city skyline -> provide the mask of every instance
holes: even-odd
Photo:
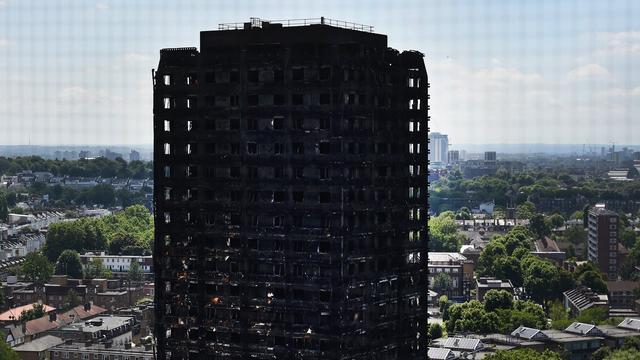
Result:
[[[191,1],[185,4],[172,1],[141,1],[134,4],[123,1],[60,2],[55,5],[41,1],[2,0],[0,4],[0,73],[7,81],[0,85],[0,121],[5,130],[0,135],[0,144],[103,144],[152,143],[151,69],[157,67],[157,49],[166,46],[186,46],[197,42],[197,32],[202,29],[217,29],[218,23],[247,21],[252,16],[267,19],[317,18],[321,16],[372,25],[376,33],[384,33],[397,40],[397,47],[417,49],[424,52],[431,85],[432,130],[449,134],[458,144],[505,143],[634,143],[633,134],[640,130],[640,124],[632,121],[640,112],[640,76],[631,67],[640,55],[640,27],[632,21],[640,15],[640,4],[628,1],[598,2],[569,1],[558,4],[548,1],[531,3],[487,1],[481,4],[463,1],[406,1],[387,6],[378,1],[356,1],[347,6],[337,1],[305,2],[303,6],[292,1],[243,1],[244,7],[217,2]]]

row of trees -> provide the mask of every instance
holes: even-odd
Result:
[[[26,170],[50,172],[57,176],[92,177],[97,177],[110,178],[115,177],[141,179],[153,177],[153,166],[152,162],[134,161],[128,163],[120,157],[115,160],[111,160],[101,157],[93,159],[67,160],[46,160],[37,156],[29,156],[27,157],[18,157],[12,158],[0,157],[0,174],[13,175]]]
[[[483,302],[472,300],[464,303],[444,306],[443,317],[448,332],[464,332],[485,334],[490,333],[508,333],[520,326],[526,326],[541,329],[547,329],[547,321],[545,313],[542,307],[530,301],[512,300],[512,294],[504,290],[491,289],[487,292]]]
[[[556,266],[551,262],[531,254],[532,240],[535,236],[530,230],[517,225],[504,236],[495,236],[481,252],[478,262],[477,272],[478,276],[492,276],[504,280],[510,280],[515,287],[524,287],[528,298],[540,304],[545,304],[547,300],[560,299],[563,292],[573,288],[578,284],[587,286],[598,292],[606,293],[607,289],[604,276],[593,264],[589,263],[579,266],[575,272],[571,273]]]
[[[80,279],[111,278],[112,276],[111,270],[104,266],[102,260],[96,258],[83,266],[79,253],[73,250],[65,250],[58,258],[56,262],[49,261],[47,257],[37,252],[29,253],[26,257],[20,268],[20,273],[26,281],[32,282],[37,286],[42,286],[48,282],[53,274],[60,275],[66,275],[72,278]],[[132,261],[127,275],[129,280],[135,282],[140,282],[143,278],[142,268],[138,261]]]
[[[438,251],[451,252],[459,251],[458,250],[465,239],[465,236],[458,229],[456,222],[455,223],[456,215],[451,211],[446,211],[437,216],[430,217],[428,221],[429,233],[429,251],[440,252]]]
[[[56,261],[63,252],[68,249],[81,253],[88,251],[103,251],[108,250],[111,254],[134,255],[140,255],[151,252],[153,237],[153,218],[148,209],[140,205],[133,205],[116,214],[99,218],[85,218],[73,221],[55,223],[50,226],[46,236],[44,251],[49,261]]]
[[[429,195],[430,207],[437,213],[451,209],[452,199],[457,199],[464,202],[470,201],[475,202],[494,200],[497,207],[504,209],[512,201],[517,205],[523,204],[527,201],[535,202],[541,198],[574,199],[579,196],[595,201],[610,200],[640,200],[640,182],[622,182],[605,179],[592,179],[580,181],[575,181],[567,174],[561,171],[529,171],[512,174],[506,171],[499,171],[494,175],[465,180],[458,171],[453,171],[451,175],[434,183]],[[527,218],[526,209],[520,209],[525,211],[520,214],[519,218]],[[572,212],[582,210],[573,208]],[[568,212],[567,217],[572,214]]]

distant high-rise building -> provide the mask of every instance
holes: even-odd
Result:
[[[137,151],[132,149],[129,155],[129,160],[132,161],[140,161],[141,157],[140,158],[140,153]]]
[[[497,158],[496,153],[495,151],[488,151],[484,152],[484,161],[488,161],[495,162]]]
[[[400,52],[388,47],[386,36],[370,32],[369,27],[321,18],[316,22],[269,23],[255,19],[242,25],[223,25],[220,30],[200,33],[200,52],[195,48],[162,49],[154,81],[155,244],[154,248],[156,329],[159,359],[285,359],[377,359],[424,360],[427,355],[427,238],[426,233],[428,81],[422,53],[415,51]]]
[[[618,259],[618,214],[605,208],[605,204],[597,204],[588,210],[588,260],[596,264],[601,271],[611,280],[616,280],[619,268]]]
[[[432,163],[443,163],[443,164],[447,162],[448,145],[448,135],[437,132],[433,132],[428,134],[429,142],[429,162]]]
[[[447,154],[447,164],[454,164],[459,162],[460,160],[460,154],[458,150],[449,150]]]
[[[79,152],[79,159],[85,159],[90,157],[91,153],[89,151],[83,150]]]

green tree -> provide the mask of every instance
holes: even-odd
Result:
[[[490,289],[485,295],[483,300],[484,302],[484,309],[489,312],[494,311],[498,309],[511,309],[513,305],[513,295],[509,292],[504,290]]]
[[[518,205],[516,208],[516,217],[520,219],[530,219],[534,214],[536,209],[535,208],[535,204],[529,201],[527,201],[522,204]]]
[[[585,242],[587,238],[587,234],[584,228],[580,226],[569,226],[564,233],[564,238],[572,244],[574,245],[578,245]]]
[[[597,293],[602,294],[608,294],[608,289],[607,284],[602,274],[598,271],[586,271],[580,275],[577,279],[579,283],[590,288]]]
[[[581,210],[577,210],[571,214],[570,219],[575,220],[582,220],[584,215],[584,214]]]
[[[135,235],[127,232],[118,232],[112,239],[109,244],[109,253],[113,255],[122,255],[125,248],[130,247],[136,246],[139,242],[135,237]]]
[[[43,286],[51,277],[53,273],[54,267],[48,260],[46,257],[37,252],[32,252],[27,255],[21,266],[21,273],[27,281],[32,282],[37,286]]]
[[[102,260],[98,258],[94,258],[86,265],[85,270],[85,276],[87,279],[104,278],[108,279],[112,277],[112,273],[111,270],[107,268],[103,265]]]
[[[550,227],[553,228],[558,228],[564,225],[565,220],[563,216],[559,214],[556,213],[548,217],[547,221]]]
[[[540,238],[550,235],[551,232],[542,214],[534,214],[530,219],[529,228],[533,234]]]
[[[48,258],[53,261],[57,260],[61,253],[67,249],[74,250],[80,253],[90,250],[105,250],[107,241],[101,227],[102,219],[85,219],[87,218],[74,221],[61,222],[50,225],[47,233],[44,251]]]
[[[438,216],[429,218],[428,222],[429,230],[429,251],[458,251],[465,238],[463,234],[459,232],[453,213],[449,212],[444,212]]]
[[[452,279],[451,278],[448,274],[444,273],[439,273],[434,277],[433,284],[433,290],[439,293],[443,293],[447,292],[451,290],[452,283]]]
[[[127,276],[128,280],[132,283],[137,283],[143,280],[143,276],[142,268],[139,262],[135,260],[132,260],[130,266]]]
[[[444,314],[446,309],[450,306],[448,298],[446,295],[441,295],[438,300],[439,310],[441,314]]]
[[[620,349],[622,350],[617,350],[612,353],[607,357],[606,356],[606,360],[625,360],[640,359],[640,353],[638,350],[632,349]]]
[[[531,349],[517,349],[513,350],[499,350],[494,354],[490,354],[483,358],[486,360],[563,360],[563,357],[558,353],[547,350],[541,353]]]
[[[591,360],[604,360],[610,356],[611,356],[611,350],[608,346],[604,346],[592,353]]]
[[[428,341],[430,342],[435,339],[438,339],[442,337],[444,332],[442,326],[438,323],[433,323],[429,325],[428,332]]]
[[[76,291],[74,289],[70,289],[64,299],[64,303],[67,309],[73,308],[83,303],[83,301]]]
[[[83,266],[79,254],[74,250],[64,250],[60,255],[57,260],[55,268],[55,274],[62,275],[66,275],[71,278],[80,279],[84,278],[83,270]]]
[[[0,193],[0,222],[4,222],[8,221],[8,213],[9,215],[8,208],[8,204],[6,196],[4,193]]]
[[[494,333],[500,329],[500,318],[496,313],[485,311],[483,304],[475,300],[459,304],[454,304],[449,309],[449,319],[445,321],[446,328],[448,332],[471,332],[483,334]]]
[[[0,333],[0,359],[5,360],[20,360],[20,358],[16,352],[12,349],[6,341],[5,339],[5,335]]]
[[[548,300],[557,299],[561,297],[563,292],[576,285],[570,274],[564,270],[558,268],[550,262],[534,256],[530,256],[522,261],[523,277],[523,283],[527,296],[537,303],[543,304]]]
[[[19,320],[20,322],[24,322],[43,317],[46,314],[44,309],[44,305],[35,303],[32,308],[28,310],[23,310],[20,315]]]

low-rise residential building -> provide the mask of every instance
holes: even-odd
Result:
[[[79,342],[96,341],[102,339],[111,339],[131,332],[134,324],[134,318],[127,316],[101,316],[80,322],[74,322],[50,331],[49,333],[58,336],[64,340],[71,340],[75,342]],[[126,341],[131,342],[131,334]]]
[[[465,354],[473,354],[478,352],[484,349],[484,345],[482,341],[476,338],[456,337],[450,337],[446,338],[442,338],[433,340],[432,344],[434,347],[447,349]]]
[[[89,252],[80,256],[83,263],[85,264],[89,263],[95,259],[100,259],[105,267],[111,270],[116,275],[119,273],[127,273],[129,270],[133,261],[140,263],[142,273],[151,274],[153,271],[153,260],[152,256],[120,255],[109,255],[104,252],[98,253],[93,253]]]
[[[634,291],[640,287],[640,283],[636,281],[622,280],[616,281],[607,281],[609,303],[612,308],[634,309],[634,302],[636,298]]]
[[[88,345],[83,343],[66,343],[55,347],[49,350],[51,360],[86,359],[125,359],[150,360],[154,360],[154,353],[150,346],[142,347],[132,347],[128,345],[120,347],[113,346],[109,341],[108,343]]]
[[[572,316],[576,316],[585,310],[599,307],[608,310],[609,308],[609,302],[607,294],[597,294],[588,287],[580,286],[578,288],[563,292],[563,301],[565,308],[571,312]]]
[[[557,244],[554,240],[546,236],[535,241],[534,245],[534,249],[531,253],[541,258],[549,260],[553,262],[558,266],[562,267],[563,263],[566,258],[566,252],[561,250]]]
[[[50,331],[77,321],[81,321],[92,318],[106,312],[106,309],[90,304],[80,305],[66,312],[59,314],[52,312],[47,316],[21,323],[14,323],[3,328],[2,330],[5,334],[7,343],[11,346],[15,346],[29,342],[42,336]]]
[[[428,278],[429,288],[432,288],[436,276],[441,273],[448,275],[451,279],[451,288],[441,291],[442,293],[450,298],[457,297],[463,297],[465,292],[465,284],[464,265],[468,259],[459,253],[449,252],[428,252]]]
[[[543,330],[543,333],[549,338],[548,348],[554,351],[567,354],[569,360],[585,360],[590,359],[591,354],[602,346],[604,339],[603,337],[581,335],[559,330]]]
[[[36,304],[30,304],[13,308],[12,308],[0,314],[0,323],[8,323],[16,321],[19,319],[22,313],[33,309]],[[45,304],[43,304],[43,309],[45,313],[50,313],[57,309],[53,307]]]
[[[448,349],[442,348],[429,347],[428,350],[427,358],[429,359],[438,360],[455,360],[457,357],[452,350]]]
[[[510,280],[502,280],[491,277],[479,277],[476,281],[476,300],[483,301],[485,296],[488,291],[493,289],[498,290],[504,290],[510,292],[513,296],[514,292],[514,287]]]
[[[25,344],[20,345],[12,349],[18,354],[21,360],[50,360],[49,349],[64,343],[64,341],[58,337],[47,335],[40,338],[34,340]]]
[[[538,340],[542,341],[544,340],[548,340],[548,336],[545,333],[538,329],[526,327],[525,326],[521,326],[514,330],[511,334],[511,336],[522,339],[530,340]]]

